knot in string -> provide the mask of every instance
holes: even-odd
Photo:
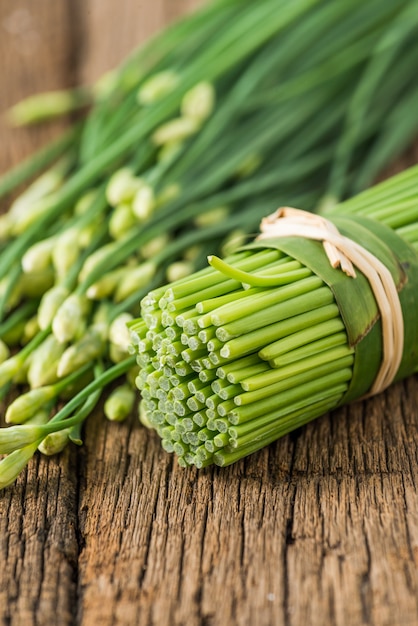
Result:
[[[383,349],[383,356],[381,365],[372,387],[367,395],[372,396],[384,390],[392,383],[402,361],[404,338],[404,327],[402,310],[396,285],[391,273],[383,263],[375,256],[358,243],[342,235],[334,224],[321,216],[297,209],[284,207],[262,220],[258,240],[283,237],[299,237],[321,241],[332,268],[339,268],[351,278],[356,278],[355,266],[367,279],[374,295],[381,317]]]

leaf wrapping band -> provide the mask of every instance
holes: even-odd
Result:
[[[356,350],[351,383],[341,403],[379,393],[393,382],[414,372],[418,361],[418,331],[416,317],[418,305],[418,258],[416,252],[391,229],[374,220],[351,215],[334,217],[330,220],[298,209],[282,208],[263,220],[259,238],[245,248],[272,247],[283,251],[308,267],[326,283],[333,293],[346,329],[349,343]],[[301,236],[304,240],[301,246]]]

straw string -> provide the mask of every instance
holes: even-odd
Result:
[[[396,285],[391,273],[379,259],[359,244],[347,237],[341,235],[336,226],[331,222],[323,217],[301,210],[288,207],[283,207],[261,221],[259,240],[268,238],[289,237],[296,236],[321,241],[332,268],[339,268],[352,278],[356,277],[355,267],[362,272],[367,279],[374,294],[381,317],[383,342],[383,356],[381,366],[374,382],[367,396],[378,394],[391,384],[399,368],[403,356],[404,338],[404,326],[402,310]]]

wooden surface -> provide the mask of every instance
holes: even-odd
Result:
[[[229,624],[264,626],[317,626],[332,625],[414,626],[418,624],[418,451],[418,378],[412,378],[377,398],[327,415],[230,469],[181,470],[160,448],[158,439],[140,427],[134,419],[122,425],[108,424],[98,412],[85,428],[85,445],[82,449],[69,448],[57,459],[36,458],[13,487],[0,493],[0,625],[128,625],[223,626]],[[191,8],[194,0],[60,0],[13,0],[0,0],[0,109],[33,92],[91,80],[116,64],[134,45],[173,16]],[[1,125],[0,170],[4,170],[61,130],[59,124],[29,131],[10,131]]]

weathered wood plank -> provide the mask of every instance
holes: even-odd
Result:
[[[69,2],[52,3],[48,0],[40,0],[34,8],[24,0],[17,0],[12,3],[6,2],[0,3],[0,48],[1,52],[0,71],[1,86],[0,93],[0,128],[1,136],[0,171],[6,170],[49,140],[62,129],[62,124],[44,125],[29,129],[12,129],[5,122],[3,115],[9,107],[24,97],[43,91],[68,87],[73,79],[73,66],[72,38],[75,34],[73,27],[69,28]]]
[[[0,624],[26,625],[59,623],[64,626],[73,623],[73,612],[76,601],[78,548],[77,531],[77,472],[75,451],[69,449],[58,459],[35,459],[11,489],[0,492]],[[37,92],[68,87],[73,81],[73,28],[68,28],[70,3],[66,2],[53,3],[48,0],[39,0],[35,6],[22,0],[13,3],[5,2],[0,4],[0,49],[1,69],[0,110],[2,117],[5,110],[20,99]],[[9,129],[1,118],[0,122],[1,143],[0,158],[0,172],[7,169],[63,131],[65,121],[30,129]]]
[[[0,616],[2,624],[130,624],[222,626],[226,623],[287,626],[416,625],[418,621],[418,499],[416,479],[418,463],[418,377],[396,385],[384,395],[325,416],[248,459],[226,469],[181,470],[161,448],[158,439],[140,427],[134,419],[122,425],[106,423],[99,410],[86,427],[84,449],[69,449],[59,459],[36,459],[14,487],[0,494]],[[77,50],[69,50],[56,33],[66,32],[68,4],[38,0],[35,18],[48,59],[16,61],[7,38],[0,38],[0,54],[5,46],[7,94],[0,94],[7,105],[31,91],[62,86],[75,78],[89,82],[120,61],[133,45],[179,11],[191,8],[193,0],[159,0],[146,4],[129,0],[71,3],[73,36],[77,30]],[[35,132],[22,131],[12,137],[2,131],[2,163],[16,161],[56,130],[45,127]],[[10,10],[0,6],[0,26]],[[417,158],[412,152],[402,162],[403,167]],[[28,6],[22,1],[14,3],[17,8]]]

